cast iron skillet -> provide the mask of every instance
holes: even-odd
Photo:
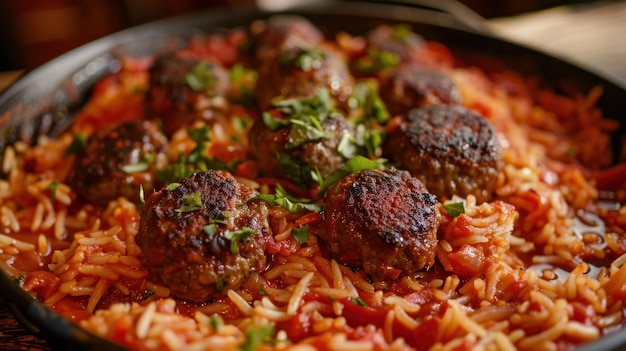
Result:
[[[254,8],[211,10],[179,18],[165,20],[137,27],[108,36],[74,50],[28,73],[7,89],[0,97],[0,155],[4,154],[4,148],[18,140],[33,142],[38,135],[56,135],[71,122],[73,114],[87,98],[91,87],[98,79],[119,68],[118,55],[139,55],[152,53],[171,43],[172,37],[184,37],[198,31],[206,31],[219,27],[245,26],[255,19],[264,18],[274,13]],[[447,13],[416,7],[414,1],[406,0],[386,4],[365,2],[341,2],[333,1],[281,11],[305,16],[329,33],[340,30],[360,34],[380,23],[407,23],[412,25],[415,31],[430,40],[440,41],[471,62],[484,63],[483,57],[495,58],[500,64],[521,72],[537,75],[558,91],[588,91],[592,86],[603,85],[604,93],[598,104],[606,117],[621,121],[623,125],[614,138],[615,162],[623,161],[621,144],[626,132],[623,104],[626,99],[626,88],[590,70],[573,65],[564,60],[510,42],[482,32],[480,21],[455,18]],[[84,330],[34,299],[22,289],[4,271],[0,270],[0,291],[5,296],[17,318],[35,333],[49,341],[53,348],[61,350],[75,349],[86,350],[124,350],[121,347]],[[617,351],[626,347],[626,328],[576,349],[580,351]]]

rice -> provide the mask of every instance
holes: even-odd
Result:
[[[22,272],[19,263],[6,269],[35,297],[52,308],[82,313],[81,327],[135,350],[228,350],[245,348],[254,341],[257,348],[281,350],[459,350],[563,350],[589,342],[623,326],[626,297],[626,257],[626,210],[620,190],[614,192],[613,210],[598,205],[606,199],[590,174],[610,164],[610,134],[618,125],[604,118],[595,105],[603,91],[597,86],[584,95],[566,96],[542,88],[536,80],[510,72],[490,73],[477,68],[442,64],[440,68],[452,77],[462,96],[462,104],[483,114],[493,124],[502,147],[504,166],[494,200],[478,203],[475,196],[455,197],[439,205],[440,222],[435,267],[390,281],[371,281],[360,267],[349,267],[329,257],[318,234],[324,227],[322,213],[295,214],[280,206],[271,206],[269,213],[274,246],[267,267],[239,289],[226,289],[201,305],[177,299],[167,287],[152,279],[143,253],[134,239],[140,229],[140,205],[120,196],[103,208],[85,203],[65,181],[75,160],[64,155],[74,136],[64,132],[57,138],[40,138],[33,147],[22,143],[6,147],[1,167],[7,179],[0,182],[0,251],[23,264],[35,254],[44,264]],[[122,70],[98,83],[96,93],[79,113],[72,131],[90,133],[108,123],[112,115],[121,120],[142,117],[144,92],[148,83],[146,63],[124,58]],[[231,123],[232,117],[254,120],[243,107],[231,108],[221,97],[215,101],[226,114],[193,126],[211,126],[211,141],[206,143],[208,156],[246,154],[248,127],[238,131]],[[237,180],[264,194],[271,194],[278,180],[257,177],[258,161],[245,159],[234,171]],[[187,154],[197,146],[185,129],[170,136],[167,159],[171,160]],[[297,245],[292,230],[308,224],[308,238]],[[451,217],[444,206],[462,202],[465,213]],[[363,40],[345,34],[340,41],[344,49]],[[444,54],[446,49],[429,42],[426,49]]]

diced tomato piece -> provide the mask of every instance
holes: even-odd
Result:
[[[482,251],[470,245],[464,244],[458,249],[447,255],[449,260],[452,265],[452,271],[462,277],[468,278],[479,274],[483,271],[485,264],[485,258]]]

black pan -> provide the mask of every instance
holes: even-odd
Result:
[[[87,98],[91,87],[99,78],[119,68],[118,55],[139,55],[153,53],[172,41],[171,37],[184,37],[198,31],[206,31],[219,27],[243,26],[255,19],[264,18],[274,13],[255,8],[231,8],[201,12],[183,17],[156,22],[126,30],[95,41],[67,53],[28,73],[7,89],[0,97],[0,156],[6,146],[20,140],[32,143],[38,135],[56,135],[71,122],[74,113]],[[507,41],[485,32],[480,19],[458,6],[447,9],[461,14],[461,18],[442,12],[415,6],[414,1],[405,0],[385,3],[331,1],[282,11],[305,16],[328,32],[341,30],[358,34],[381,23],[407,23],[412,25],[415,31],[430,40],[440,41],[470,62],[478,64],[485,63],[485,56],[494,59],[504,67],[539,76],[556,91],[587,91],[597,85],[603,86],[604,93],[598,104],[605,116],[622,122],[622,128],[614,135],[615,163],[625,159],[621,145],[626,133],[626,122],[622,104],[626,101],[626,88],[589,69],[574,65],[564,60]],[[16,317],[36,334],[50,342],[56,350],[122,350],[123,348],[84,330],[34,299],[17,285],[4,271],[0,269],[0,291],[9,302]],[[626,328],[577,349],[578,351],[619,350],[626,348]],[[426,7],[432,7],[435,1],[426,1]]]

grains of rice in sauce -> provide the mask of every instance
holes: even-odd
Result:
[[[80,323],[82,327],[133,350],[293,349],[298,350],[540,350],[570,349],[622,327],[626,280],[624,233],[626,220],[622,185],[607,189],[603,183],[610,175],[610,134],[618,127],[594,106],[602,92],[600,86],[583,95],[564,96],[537,86],[535,81],[511,72],[487,72],[478,68],[454,66],[453,54],[440,44],[417,40],[407,55],[417,55],[419,64],[445,73],[458,89],[461,106],[480,113],[493,127],[502,150],[501,176],[490,200],[479,203],[473,195],[440,198],[437,207],[439,222],[434,264],[418,273],[374,281],[361,269],[332,258],[320,236],[325,213],[309,209],[295,215],[277,204],[270,204],[269,217],[271,232],[266,249],[267,267],[252,273],[240,287],[221,290],[205,302],[190,302],[176,297],[164,283],[151,278],[140,246],[136,243],[143,203],[119,196],[100,207],[86,202],[67,180],[79,157],[67,151],[79,139],[109,125],[151,117],[145,97],[150,87],[149,71],[155,58],[122,58],[122,69],[97,83],[94,92],[68,131],[55,139],[42,138],[35,147],[6,147],[2,168],[7,177],[0,184],[0,252],[8,273],[38,300]],[[264,194],[275,194],[277,183],[301,197],[313,198],[319,186],[307,182],[308,189],[297,188],[289,181],[260,174],[259,159],[249,158],[248,134],[253,123],[263,123],[260,109],[245,99],[254,89],[257,66],[251,63],[252,51],[236,50],[248,40],[254,41],[264,22],[255,22],[251,33],[238,29],[193,38],[178,55],[220,65],[231,74],[230,87],[217,96],[178,95],[170,104],[194,102],[177,110],[197,117],[168,135],[165,158],[170,165],[200,149],[206,159],[218,159],[239,182]],[[325,39],[349,64],[351,84],[368,81],[376,86],[383,73],[360,69],[386,69],[375,65],[387,48],[372,44],[366,53],[369,37],[343,34]],[[286,77],[315,69],[319,57],[334,56],[307,48],[297,64],[312,64],[283,70]],[[348,96],[330,95],[338,109],[355,120],[365,107],[354,107]],[[402,116],[391,116],[387,122],[367,122],[388,133],[402,123]],[[258,44],[267,56],[296,44],[287,40],[274,48]],[[209,133],[201,143],[189,131],[204,129]],[[611,192],[614,208],[600,205]],[[309,231],[299,239],[293,233],[306,225]],[[462,212],[452,215],[448,208],[462,204]],[[380,149],[366,155],[373,159],[380,156]]]

